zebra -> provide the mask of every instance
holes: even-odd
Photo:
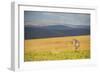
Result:
[[[74,39],[73,38],[72,43],[75,49],[75,51],[79,49],[80,45],[80,41],[76,39]]]

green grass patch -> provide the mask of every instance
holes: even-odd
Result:
[[[37,61],[50,60],[65,60],[69,59],[67,60],[73,59],[71,60],[76,59],[86,59],[90,58],[90,50],[81,50],[77,51],[73,50],[66,50],[68,51],[64,51],[60,52],[62,51],[58,52],[60,51],[56,52],[44,51],[34,51],[26,53],[24,53],[24,61]]]

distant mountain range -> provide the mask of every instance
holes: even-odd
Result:
[[[70,36],[86,35],[88,35],[90,34],[90,26],[88,25],[73,25],[67,24],[69,25],[54,25],[40,26],[26,25],[25,24],[24,30],[25,34],[24,32],[25,36],[24,34],[25,39],[29,39],[42,38],[55,37]]]

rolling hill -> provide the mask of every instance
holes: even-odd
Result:
[[[25,39],[30,39],[39,38],[43,38],[56,37],[71,36],[85,35],[89,35],[90,33],[90,26],[88,25],[72,25],[70,24],[66,25],[68,24],[64,25],[65,24],[61,25],[63,24],[60,24],[56,25],[51,25],[45,26],[47,25],[43,26],[37,26],[29,25],[25,25],[24,28],[25,36],[24,34]]]

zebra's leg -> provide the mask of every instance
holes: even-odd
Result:
[[[75,52],[78,52],[78,48],[80,47],[76,46],[75,47]]]

